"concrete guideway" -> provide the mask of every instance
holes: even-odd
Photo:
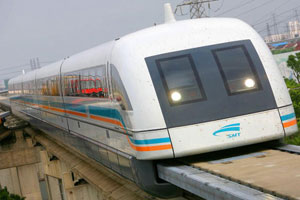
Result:
[[[72,172],[78,174],[82,178],[99,190],[101,195],[101,199],[119,200],[120,199],[132,200],[136,200],[157,199],[146,193],[141,190],[133,183],[120,177],[111,171],[99,165],[97,166],[93,165],[87,160],[85,160],[78,155],[75,155],[47,137],[46,135],[40,132],[38,133],[30,128],[25,128],[25,132],[29,134],[35,141],[39,143],[49,152],[54,155],[60,160],[64,162]],[[72,181],[70,179],[67,184],[67,188],[70,187]]]
[[[204,198],[225,199],[253,199],[254,196],[257,199],[300,199],[300,147],[292,145],[286,145],[278,147],[273,147],[273,149],[261,149],[250,153],[246,153],[242,151],[233,156],[221,157],[210,155],[206,156],[201,155],[197,156],[179,159],[176,164],[163,163],[158,166],[159,177]]]
[[[185,165],[172,162],[169,163],[162,163],[158,164],[158,174],[160,178],[173,184],[194,194],[205,199],[224,200],[224,199],[237,200],[251,200],[255,199],[260,200],[280,200],[281,198],[276,197],[272,195],[253,189],[241,184],[220,177],[204,171]]]
[[[34,174],[43,174],[43,180],[46,180],[48,187],[48,194],[50,199],[63,199],[62,196],[67,199],[75,199],[87,200],[102,199],[117,200],[121,199],[128,200],[157,200],[161,199],[148,194],[142,190],[134,183],[118,175],[105,167],[81,154],[74,149],[69,148],[59,141],[57,141],[40,131],[28,127],[28,123],[13,115],[8,117],[5,125],[6,129],[0,130],[0,141],[11,135],[17,137],[16,142],[9,151],[1,151],[0,145],[0,174],[2,173],[8,177],[12,176],[13,180],[7,183],[0,178],[0,184],[5,185],[10,183],[10,191],[25,197],[29,200],[37,200],[42,199],[38,182],[34,181],[34,184],[27,184],[25,193],[20,189],[24,186],[20,183],[16,186],[15,182],[25,182],[15,180],[24,180],[25,174],[18,176],[18,167],[25,166],[31,170],[26,177],[27,179]],[[26,138],[26,142],[24,143],[23,133],[29,134],[30,138]],[[187,200],[183,197],[178,197],[171,200]],[[23,147],[15,150],[14,146]],[[6,104],[4,104],[5,109],[9,109]],[[0,103],[2,107],[3,105],[0,97]],[[54,192],[49,190],[54,188]],[[65,194],[60,191],[64,190]],[[34,176],[34,179],[39,179]]]

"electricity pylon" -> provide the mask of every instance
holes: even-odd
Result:
[[[206,5],[207,3],[207,8],[210,9],[210,3],[219,0],[184,0],[183,3],[180,4],[176,6],[175,13],[178,14],[176,13],[180,12],[180,15],[185,15],[182,10],[183,7],[189,6],[189,10],[190,16],[191,19],[196,18],[208,17],[206,10]]]

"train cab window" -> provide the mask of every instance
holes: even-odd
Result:
[[[132,107],[130,102],[126,91],[122,81],[120,77],[119,73],[114,65],[111,65],[112,86],[113,99],[118,102],[122,110],[132,110]]]
[[[190,55],[185,55],[157,60],[156,61],[157,67],[163,82],[165,90],[167,94],[169,102],[171,106],[194,102],[203,100],[207,99],[204,91],[194,63]]]
[[[212,51],[217,64],[222,76],[227,91],[229,95],[233,95],[241,93],[259,90],[261,89],[261,84],[258,77],[253,63],[245,46],[239,45],[240,46],[226,47],[228,48],[217,49]]]

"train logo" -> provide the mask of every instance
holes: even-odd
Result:
[[[230,124],[222,127],[222,128],[218,130],[213,133],[214,136],[219,136],[226,135],[228,139],[229,138],[239,137],[240,135],[240,123],[233,123],[235,124]]]

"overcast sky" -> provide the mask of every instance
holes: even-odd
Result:
[[[163,4],[167,2],[171,3],[174,9],[183,0],[117,0],[113,1],[93,0],[50,0],[46,1],[36,0],[0,0],[0,80],[13,77],[21,73],[22,69],[28,72],[30,68],[29,61],[32,58],[38,57],[43,66],[48,62],[56,61],[71,55],[134,31],[151,26],[155,23],[163,23],[164,16],[163,9]],[[212,17],[236,17],[241,19],[254,26],[254,28],[263,35],[267,34],[266,27],[266,23],[269,23],[272,34],[274,31],[274,20],[272,16],[275,13],[275,20],[278,24],[277,26],[280,31],[286,30],[286,22],[289,20],[295,20],[296,16],[295,8],[297,9],[300,17],[300,0],[219,0],[210,4],[210,9],[207,8],[207,13]],[[177,20],[188,19],[190,15],[180,16],[176,16]],[[187,9],[182,11],[187,14]]]

